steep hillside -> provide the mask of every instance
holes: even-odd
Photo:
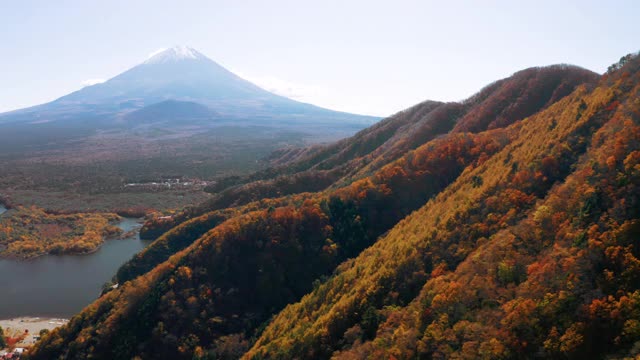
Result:
[[[519,131],[518,138],[476,169],[469,168],[452,185],[352,261],[344,263],[335,275],[296,304],[288,307],[271,322],[246,358],[391,358],[515,358],[539,356],[545,358],[601,358],[607,356],[636,356],[640,333],[634,330],[639,319],[638,302],[640,287],[636,272],[638,249],[634,240],[638,233],[638,157],[640,146],[640,62],[637,58],[617,72],[603,78],[599,87],[589,93],[582,89],[516,126]]]
[[[461,103],[445,103],[426,101],[379,122],[351,137],[330,145],[284,150],[273,155],[270,161],[275,166],[246,177],[235,177],[224,179],[207,190],[216,194],[211,200],[190,208],[174,217],[173,221],[160,224],[152,220],[145,225],[142,232],[143,237],[152,239],[183,221],[217,209],[241,205],[264,198],[273,198],[291,194],[320,191],[330,187],[335,189],[372,174],[379,169],[428,141],[451,132],[479,132],[490,128],[503,127],[543,109],[574,90],[579,84],[593,84],[597,78],[596,74],[574,66],[557,65],[541,68],[532,68],[521,71],[508,78],[497,81]],[[491,123],[487,119],[492,116],[497,120]]]
[[[108,358],[126,358],[139,354],[145,357],[170,356],[190,359],[199,346],[217,341],[222,337],[238,333],[249,336],[274,313],[310,290],[315,279],[328,274],[342,261],[357,254],[412,210],[442,189],[468,165],[488,156],[508,142],[508,135],[500,130],[486,134],[474,136],[463,134],[426,145],[386,168],[374,177],[360,181],[329,196],[317,196],[304,200],[302,204],[252,211],[226,220],[213,218],[213,228],[191,245],[148,273],[124,284],[117,290],[110,292],[49,338],[51,342],[42,349],[43,358],[63,356],[82,358],[91,353]],[[107,345],[113,341],[124,345],[116,348]],[[171,232],[157,241],[170,240]],[[188,304],[191,310],[185,312],[183,307]]]
[[[276,358],[451,357],[512,357],[601,354],[625,354],[640,337],[635,330],[635,276],[626,269],[636,265],[632,237],[636,217],[637,153],[640,149],[640,62],[635,59],[597,82],[567,87],[564,80],[547,81],[541,73],[551,68],[530,70],[516,74],[522,90],[509,81],[496,82],[462,104],[425,103],[415,108],[417,119],[403,122],[370,149],[353,147],[324,168],[320,165],[350,145],[302,167],[300,171],[330,170],[343,163],[371,156],[366,163],[346,172],[323,191],[255,201],[250,197],[237,207],[204,212],[159,219],[177,227],[161,236],[149,249],[123,267],[118,275],[121,287],[106,294],[36,345],[30,357],[34,359],[79,358],[111,359],[116,358]],[[302,154],[288,154],[294,165],[325,147]],[[441,119],[448,129],[419,133]],[[590,73],[568,67],[553,67],[553,71],[581,72],[591,80]],[[493,109],[495,118],[511,120],[487,121],[486,109]],[[515,94],[511,103],[496,101],[507,94]],[[609,230],[621,232],[610,237],[600,236]],[[481,128],[468,133],[464,127],[474,125]],[[537,111],[524,100],[535,99]],[[539,86],[539,92],[525,90],[529,86]],[[598,330],[611,335],[596,337]],[[596,302],[590,315],[585,311]],[[398,134],[399,140],[386,143]]]

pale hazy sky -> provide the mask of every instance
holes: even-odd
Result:
[[[450,101],[463,99],[489,83],[526,67],[559,63],[576,64],[600,73],[623,55],[640,50],[640,1],[399,1],[332,1],[241,1],[176,1],[152,0],[70,1],[0,0],[0,112],[50,101],[100,79],[107,79],[143,61],[156,50],[177,45],[191,46],[231,70],[265,88],[299,100],[338,110],[385,116],[427,99]]]

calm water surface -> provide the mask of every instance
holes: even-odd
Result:
[[[151,242],[140,240],[137,234],[133,237],[121,240],[107,240],[96,253],[88,255],[69,255],[59,256],[47,255],[30,261],[0,260],[0,319],[22,316],[63,317],[68,318],[75,314],[98,297],[103,284],[111,279],[118,267]],[[126,233],[139,225],[136,219],[124,219],[119,225]],[[0,206],[0,213],[7,210]]]

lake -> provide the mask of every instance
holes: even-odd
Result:
[[[67,255],[59,256],[47,255],[31,260],[23,261],[0,259],[0,320],[20,316],[33,316],[70,318],[96,299],[100,294],[103,284],[111,279],[119,267],[151,242],[142,241],[137,234],[131,238],[119,240],[107,240],[97,252],[87,255]],[[138,226],[137,219],[124,218],[118,225],[126,232]],[[7,210],[0,206],[0,213]]]

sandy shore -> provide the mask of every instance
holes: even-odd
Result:
[[[28,317],[21,317],[5,320],[0,320],[0,325],[4,330],[5,335],[15,335],[24,333],[27,329],[29,333],[21,343],[17,344],[18,347],[30,346],[36,341],[35,337],[39,336],[39,332],[43,329],[51,330],[67,323],[67,319],[48,318]]]

